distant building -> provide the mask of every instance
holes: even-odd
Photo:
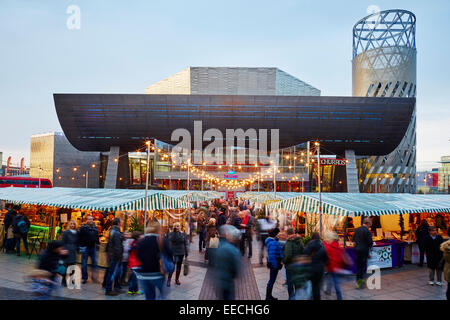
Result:
[[[100,152],[81,152],[74,148],[69,142],[63,133],[54,132],[52,133],[39,134],[31,136],[30,165],[30,177],[37,178],[46,178],[51,180],[54,187],[86,187],[86,172],[88,180],[88,187],[95,188],[99,188],[99,170]]]
[[[416,178],[417,192],[418,193],[437,193],[438,191],[438,168],[434,168],[430,171],[425,171],[417,172]]]
[[[438,173],[438,190],[439,192],[450,193],[450,156],[445,156],[441,157],[441,162],[442,166],[439,168]]]
[[[273,68],[263,67],[259,68],[237,67],[189,67],[181,71],[146,88],[146,94],[190,94],[194,95],[198,94],[217,95],[265,95],[288,96],[320,96],[320,90],[277,68]]]

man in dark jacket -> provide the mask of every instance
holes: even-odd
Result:
[[[227,218],[228,220],[226,213],[225,214],[226,209],[224,208],[222,208],[219,212],[217,224],[218,229],[219,228],[227,223]]]
[[[325,248],[321,240],[320,239],[320,235],[316,232],[312,234],[311,240],[306,246],[304,250],[304,254],[311,257],[311,265],[310,263],[311,270],[311,274],[312,294],[314,300],[321,300],[320,291],[322,279],[325,271],[325,266],[328,262],[329,258]]]
[[[301,255],[303,251],[303,247],[301,239],[299,235],[295,234],[294,229],[290,226],[287,230],[288,237],[284,247],[284,255],[283,262],[285,266],[286,270],[286,278],[287,282],[289,299],[292,300],[294,297],[295,292],[294,285],[292,281],[292,271],[291,265],[294,261],[295,258]]]
[[[6,253],[13,253],[14,251],[14,245],[15,243],[14,238],[8,239],[8,229],[13,227],[13,223],[15,216],[16,218],[17,212],[15,206],[11,206],[11,207],[5,215],[4,220],[4,230],[5,234],[4,241],[4,245]]]
[[[119,218],[115,218],[112,225],[111,229],[109,233],[109,237],[107,247],[108,269],[106,278],[105,289],[105,295],[109,295],[114,296],[121,293],[120,280],[120,268],[122,260],[123,250],[123,238],[122,234],[120,230],[120,225],[121,221]],[[114,292],[113,289],[113,283],[114,285]]]
[[[16,250],[17,256],[20,256],[20,241],[22,238],[26,252],[27,256],[28,254],[28,247],[27,236],[30,226],[30,222],[28,218],[21,213],[20,212],[14,217],[13,224],[13,232],[15,236],[16,242]]]
[[[425,240],[429,234],[429,226],[426,220],[424,219],[423,219],[420,224],[415,233],[416,237],[416,241],[418,245],[420,254],[420,261],[419,266],[421,267],[423,266],[425,249]]]
[[[89,214],[86,218],[86,224],[81,227],[79,233],[79,241],[80,251],[82,255],[82,284],[86,283],[88,278],[87,266],[88,258],[91,257],[91,265],[93,272],[92,277],[93,281],[97,281],[97,245],[99,245],[99,235],[97,227],[95,225],[93,217]]]
[[[356,229],[353,238],[355,244],[356,266],[356,286],[358,289],[363,288],[364,280],[364,276],[367,271],[367,261],[369,257],[371,249],[373,245],[372,234],[369,230],[371,225],[371,221],[369,217],[364,217],[362,226]]]
[[[427,266],[430,270],[429,277],[429,285],[435,284],[439,286],[443,286],[442,285],[443,253],[440,249],[440,245],[444,242],[443,237],[437,234],[437,228],[434,226],[429,226],[429,235],[425,238],[424,242],[427,259]],[[434,283],[435,273],[436,275],[437,281]]]

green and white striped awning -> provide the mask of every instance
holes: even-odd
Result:
[[[245,192],[239,195],[240,198],[252,201],[253,202],[260,202],[260,203],[264,202],[268,200],[285,200],[291,198],[297,197],[301,195],[301,193],[285,192],[275,192],[277,193],[269,192],[254,192],[248,191],[250,192]]]
[[[322,213],[326,214],[346,216],[381,215],[427,212],[450,212],[450,195],[431,195],[376,193],[378,194],[356,193],[322,193],[321,197],[322,205]],[[288,198],[282,201],[268,205],[268,209],[283,209],[289,211],[298,211],[314,213],[319,213],[319,197],[318,193],[303,193],[294,197]]]
[[[0,189],[0,200],[20,204],[44,205],[65,208],[77,209],[111,211],[120,210],[124,211],[133,210],[145,210],[145,190],[108,189],[74,188],[16,188],[10,187]],[[170,196],[159,190],[148,190],[148,205],[147,210],[156,210],[185,208],[192,207],[190,203]]]
[[[219,198],[223,195],[215,191],[208,190],[206,191],[192,190],[186,191],[188,190],[167,190],[165,191],[161,191],[161,193],[170,197],[189,202],[202,201],[206,201]]]

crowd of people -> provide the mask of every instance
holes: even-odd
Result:
[[[128,295],[144,295],[147,300],[165,299],[173,279],[176,286],[181,286],[181,274],[187,275],[189,271],[187,260],[194,234],[198,235],[198,252],[213,271],[215,284],[219,299],[230,300],[235,299],[234,283],[240,272],[243,260],[252,258],[254,235],[260,243],[259,263],[267,266],[269,278],[266,287],[265,300],[277,300],[272,293],[279,273],[283,274],[288,295],[290,300],[320,300],[323,285],[328,296],[334,287],[338,301],[343,298],[339,277],[350,272],[352,260],[341,245],[337,233],[333,231],[326,232],[322,239],[319,233],[313,232],[310,238],[300,236],[293,227],[286,226],[280,230],[278,222],[265,215],[261,208],[255,208],[245,201],[234,199],[228,201],[217,199],[209,203],[204,202],[194,209],[188,209],[184,219],[173,223],[165,231],[156,219],[150,220],[146,228],[146,235],[138,231],[131,233],[122,230],[122,221],[118,218],[112,219],[106,250],[108,265],[102,284],[106,295],[113,296],[126,292],[123,287],[128,286]],[[89,280],[88,260],[91,260],[91,281],[100,283],[97,265],[99,241],[99,232],[92,216],[86,215],[84,224],[77,230],[76,221],[70,221],[60,240],[50,242],[40,257],[37,269],[33,275],[34,290],[41,298],[50,296],[58,274],[62,276],[62,286],[66,285],[65,276],[71,265],[77,264],[77,253],[81,253],[81,272],[83,285]],[[446,281],[450,282],[450,241],[445,242],[434,227],[422,222],[416,233],[417,242],[421,251],[421,258],[419,266],[423,265],[426,253],[430,285],[442,286],[442,272]],[[373,243],[371,230],[372,220],[366,216],[353,235],[356,269],[356,288],[364,289],[368,261]],[[9,252],[16,246],[18,255],[21,238],[27,248],[27,229],[30,223],[24,216],[16,213],[13,207],[5,217],[6,231],[10,225],[16,242],[4,244]],[[449,288],[446,297],[450,299]]]

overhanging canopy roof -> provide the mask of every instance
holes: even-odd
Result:
[[[378,194],[356,193],[321,193],[322,209],[322,213],[327,214],[349,216],[377,215],[425,212],[450,212],[450,195],[429,195],[377,193]],[[268,205],[268,209],[284,209],[290,211],[299,211],[315,213],[319,213],[319,197],[318,193],[301,193],[294,196]]]
[[[16,188],[10,187],[0,189],[0,200],[4,200],[12,203],[21,204],[46,205],[50,206],[75,209],[100,210],[107,210],[111,211],[120,210],[145,210],[145,190],[109,189],[56,188]],[[180,199],[170,196],[169,192],[157,190],[148,190],[148,210],[176,209],[191,207],[191,204]]]
[[[227,129],[268,129],[279,129],[279,148],[289,147],[312,140],[321,141],[325,147],[333,153],[342,154],[347,150],[354,150],[356,155],[386,155],[393,151],[401,141],[409,125],[415,106],[415,98],[355,97],[293,96],[225,95],[136,94],[54,94],[54,102],[58,118],[65,135],[72,145],[80,151],[109,151],[111,146],[119,146],[121,151],[133,151],[144,146],[144,141],[152,138],[172,144],[172,131],[183,127],[194,137],[194,121],[202,121],[202,129],[217,128],[225,138]],[[268,149],[272,145],[268,137]],[[204,141],[204,147],[211,142]]]

